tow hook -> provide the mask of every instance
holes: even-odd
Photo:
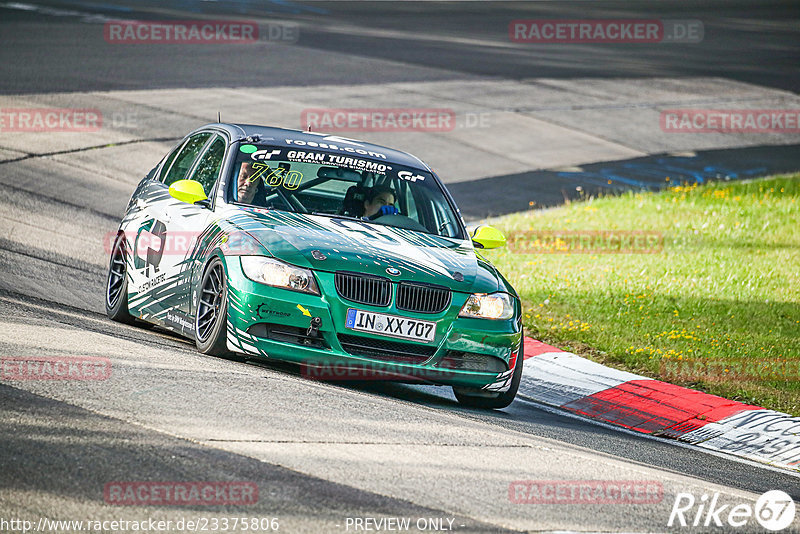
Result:
[[[310,322],[309,326],[306,333],[307,338],[319,338],[319,328],[321,325],[321,317],[313,317]],[[307,345],[312,343],[311,339],[306,339],[305,342]]]

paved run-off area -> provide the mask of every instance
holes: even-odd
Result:
[[[4,39],[0,108],[86,108],[100,111],[104,124],[95,132],[0,132],[0,271],[0,351],[5,355],[93,356],[111,359],[111,378],[94,382],[3,381],[0,385],[0,517],[72,519],[244,515],[281,518],[283,531],[343,532],[348,517],[452,518],[458,530],[665,531],[677,493],[719,495],[720,504],[754,503],[765,490],[782,489],[800,501],[799,479],[789,474],[598,426],[521,399],[500,413],[462,410],[444,388],[397,385],[339,386],[306,381],[286,366],[242,364],[198,355],[191,344],[167,334],[112,324],[100,314],[107,255],[102,237],[115,228],[135,184],[187,130],[217,119],[302,128],[302,111],[311,108],[419,107],[453,109],[457,127],[445,132],[369,132],[344,134],[412,151],[435,167],[472,219],[568,199],[579,184],[616,188],[662,183],[653,169],[668,164],[687,179],[758,175],[798,168],[797,134],[673,134],[660,130],[659,111],[669,108],[798,108],[790,76],[773,64],[779,83],[761,82],[770,59],[755,42],[740,54],[741,67],[696,58],[719,44],[712,29],[734,29],[748,21],[749,10],[734,5],[716,23],[713,5],[691,15],[706,20],[708,47],[653,49],[648,63],[615,48],[562,49],[549,52],[469,46],[445,20],[435,42],[424,40],[425,21],[392,36],[364,30],[357,11],[399,9],[388,4],[327,4],[324,25],[309,10],[296,15],[306,35],[296,45],[262,44],[246,49],[122,49],[103,44],[101,24],[86,16],[0,6]],[[102,500],[105,483],[129,480],[246,480],[259,484],[259,505],[227,508],[113,507]],[[515,480],[656,480],[665,491],[659,503],[634,505],[535,505],[512,502],[508,489]],[[480,5],[451,14],[452,24],[475,29],[476,21],[539,16],[510,5],[486,14]],[[765,24],[777,63],[794,56],[784,47],[792,26],[791,6]],[[522,59],[536,56],[551,64],[520,68]],[[158,17],[170,17],[178,2],[158,5]],[[401,21],[415,13],[394,13],[375,19]],[[85,3],[71,10],[106,9]]]

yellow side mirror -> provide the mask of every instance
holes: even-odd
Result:
[[[472,241],[478,248],[491,249],[502,247],[506,245],[506,238],[501,232],[492,226],[483,225],[476,228],[472,236]]]
[[[199,201],[207,199],[204,189],[201,183],[193,180],[183,179],[185,180],[179,180],[170,185],[169,190],[170,196],[182,202],[193,204]]]

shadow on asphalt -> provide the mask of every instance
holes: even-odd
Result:
[[[710,181],[746,179],[800,170],[800,145],[785,145],[699,151],[695,153],[674,155],[665,154],[585,165],[574,170],[543,170],[484,178],[476,180],[446,184],[466,220],[473,220],[539,208],[556,206],[591,196],[617,195],[627,191],[654,191],[683,183],[705,183]]]

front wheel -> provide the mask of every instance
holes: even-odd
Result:
[[[198,300],[195,321],[195,339],[198,350],[203,353],[218,356],[227,356],[227,288],[226,277],[222,261],[216,256],[208,264],[200,283]]]
[[[506,392],[494,394],[484,391],[453,387],[453,392],[460,404],[470,407],[484,409],[501,409],[510,405],[516,397],[521,379],[524,359],[524,343],[521,343],[517,357],[510,387]]]
[[[136,319],[129,313],[128,302],[127,259],[125,236],[121,232],[115,240],[111,256],[108,273],[106,288],[105,304],[106,312],[109,318],[115,321],[133,325]]]

